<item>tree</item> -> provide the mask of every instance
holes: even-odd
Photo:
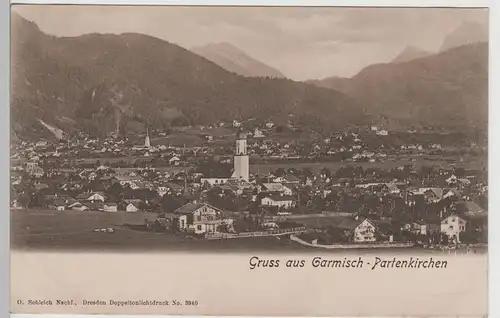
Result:
[[[228,225],[224,223],[225,224],[222,224],[218,225],[217,230],[219,232],[223,233],[227,233],[229,232],[228,227]]]
[[[24,193],[18,197],[18,201],[22,208],[27,208],[31,200],[30,196],[28,194]]]
[[[44,196],[42,193],[38,192],[37,193],[33,195],[31,201],[30,199],[29,207],[36,208],[44,208],[46,203],[45,200]]]
[[[115,183],[107,189],[106,193],[112,198],[117,201],[121,201],[123,199],[124,193],[124,187],[119,183],[117,182]]]
[[[170,213],[182,206],[182,203],[175,197],[170,194],[164,194],[160,202],[161,209],[163,212]]]
[[[321,175],[327,177],[327,178],[331,177],[331,172],[329,168],[325,167],[323,168],[322,169],[320,173]]]
[[[301,175],[302,174],[305,178],[308,178],[314,176],[314,175],[310,169],[306,167],[307,168],[303,168],[302,171]]]
[[[285,175],[286,173],[285,169],[281,168],[278,168],[275,172],[274,174],[279,177],[281,177]]]
[[[441,245],[448,245],[449,243],[449,239],[448,235],[447,235],[443,233],[441,235]]]

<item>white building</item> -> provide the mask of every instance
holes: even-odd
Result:
[[[106,212],[116,212],[118,211],[118,207],[116,203],[105,203],[103,207],[103,211]]]
[[[145,138],[145,142],[144,146],[147,148],[151,148],[151,145],[149,133],[149,128],[147,131],[147,134]]]
[[[229,179],[229,178],[216,177],[210,178],[210,177],[208,178],[201,178],[201,183],[207,183],[211,186],[214,186],[226,184]]]
[[[222,214],[222,210],[205,203],[194,203],[189,203],[175,210],[174,213],[180,215],[179,220],[179,228],[180,230],[193,232],[197,234],[212,233],[218,233],[221,225],[227,225],[228,228],[232,227],[233,221],[232,219],[225,219]]]
[[[180,158],[176,157],[178,156],[173,156],[173,157],[169,159],[169,164],[172,165],[178,165],[180,162]]]
[[[261,204],[265,206],[273,206],[281,208],[290,208],[295,206],[296,205],[296,201],[294,197],[289,195],[270,195],[261,199]]]
[[[281,183],[263,183],[262,186],[261,190],[263,191],[276,192],[282,193],[283,195],[287,195],[289,196],[293,194],[292,190],[283,184]]]
[[[450,240],[456,243],[460,243],[460,233],[466,231],[466,225],[467,221],[455,214],[453,214],[441,220],[441,233],[447,235]]]
[[[126,207],[126,209],[125,207],[126,212],[138,212],[139,210],[138,205],[133,203],[129,203]]]
[[[265,136],[257,127],[254,131],[254,138],[261,138],[265,137]]]
[[[270,129],[274,127],[274,123],[272,121],[268,121],[266,124],[266,128]]]
[[[347,218],[343,220],[338,224],[334,226],[342,231],[349,236],[353,243],[361,243],[376,242],[376,227],[374,223],[367,219],[363,218],[356,217],[354,218]]]
[[[77,199],[94,202],[97,201],[105,202],[105,197],[102,193],[96,192],[94,193],[81,194],[77,196]]]

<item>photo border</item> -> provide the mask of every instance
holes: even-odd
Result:
[[[341,6],[356,7],[360,6],[381,7],[391,6],[404,7],[418,6],[423,7],[490,7],[490,17],[489,92],[490,96],[489,107],[488,160],[489,182],[489,210],[493,212],[495,207],[500,207],[500,188],[499,184],[500,168],[494,164],[500,160],[500,111],[495,106],[500,104],[500,97],[498,93],[500,85],[499,78],[499,60],[492,58],[500,56],[499,50],[499,6],[495,1],[475,0],[441,0],[437,1],[425,0],[418,1],[398,0],[373,1],[359,0],[334,1],[330,0],[301,1],[297,0],[293,1],[262,1],[233,1],[227,0],[207,1],[199,0],[179,1],[165,0],[143,1],[109,0],[102,1],[80,0],[27,0],[19,1],[11,1],[12,4],[84,4],[117,5],[204,5],[259,6],[263,5],[274,6]],[[2,144],[9,145],[9,135],[10,109],[9,105],[10,85],[9,77],[10,71],[10,9],[8,1],[1,1],[1,20],[2,25],[0,38],[4,44],[1,51],[2,53],[0,65],[1,72],[1,95],[6,106],[2,109],[1,126],[6,131],[0,135]],[[1,249],[2,256],[0,283],[6,287],[2,292],[0,307],[9,310],[10,304],[9,300],[10,280],[9,263],[10,256],[9,213],[3,213],[0,222],[3,231]],[[499,259],[500,233],[493,231],[489,231],[489,249],[488,253],[489,263],[489,299],[497,299],[500,291],[499,271],[500,265]],[[109,316],[99,315],[33,315],[15,314],[11,317],[27,318],[38,317],[57,317],[61,318],[78,317],[90,317],[103,318]],[[9,170],[5,169],[2,186],[3,193],[7,196],[5,200],[7,206],[5,211],[11,211],[8,206],[10,187],[10,182],[8,182]],[[497,303],[491,301],[489,314],[493,317],[500,316],[500,309]],[[489,215],[489,228],[495,228],[500,218],[495,212]],[[4,151],[1,160],[10,168],[9,151]],[[123,315],[113,317],[141,317],[135,316]],[[156,317],[154,316],[141,316],[145,317]]]

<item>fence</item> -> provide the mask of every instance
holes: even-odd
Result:
[[[272,216],[265,219],[273,220],[271,221],[290,220],[307,218],[334,217],[340,217],[338,216],[350,217],[354,216],[354,214],[349,212],[335,212],[325,211],[321,213],[307,214],[283,215],[281,216]]]
[[[206,239],[227,239],[238,238],[259,237],[274,236],[289,235],[302,233],[308,231],[305,227],[297,227],[295,228],[281,229],[277,230],[267,231],[249,232],[233,233],[206,233],[205,236]]]

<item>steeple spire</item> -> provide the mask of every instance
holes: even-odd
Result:
[[[249,159],[247,151],[247,143],[246,134],[239,128],[237,134],[236,139],[234,161],[234,167],[233,178],[242,179],[248,182],[249,178]]]
[[[145,147],[150,148],[151,148],[150,138],[149,133],[149,128],[147,125],[146,129],[147,133],[145,140]]]

